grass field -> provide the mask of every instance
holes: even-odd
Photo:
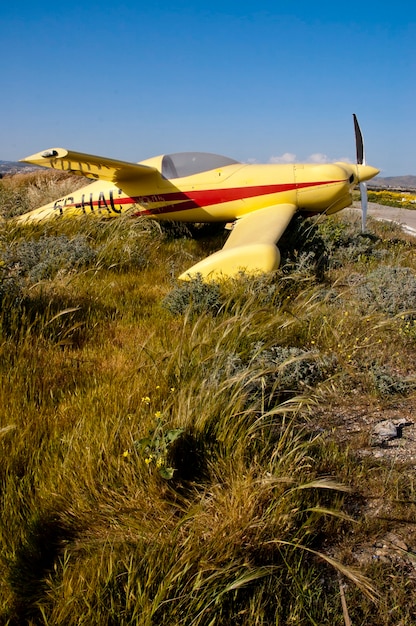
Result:
[[[415,410],[416,243],[396,226],[369,221],[370,235],[360,236],[360,224],[346,212],[330,219],[294,221],[281,244],[282,268],[269,276],[240,277],[222,284],[177,283],[179,273],[223,244],[224,234],[202,226],[193,233],[174,225],[161,227],[153,221],[122,219],[103,223],[98,220],[58,221],[36,226],[15,226],[11,217],[65,193],[75,181],[67,177],[42,173],[5,178],[0,181],[0,212],[4,217],[0,238],[0,468],[1,490],[0,543],[0,624],[8,625],[268,626],[273,625],[406,625],[416,623],[416,482],[416,438],[411,417]],[[400,438],[373,443],[372,427],[387,417],[405,419]]]

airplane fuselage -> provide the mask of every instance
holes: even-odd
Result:
[[[367,175],[374,175],[373,168],[346,163],[324,164],[293,164],[279,165],[271,164],[261,165],[236,163],[184,177],[169,179],[160,174],[162,157],[155,157],[140,164],[157,168],[152,174],[143,179],[123,181],[123,191],[111,182],[99,180],[23,216],[21,221],[37,221],[56,215],[66,217],[87,214],[110,218],[128,212],[134,216],[149,216],[161,220],[197,222],[232,221],[252,212],[271,205],[288,204],[295,205],[299,211],[307,214],[325,212],[330,214],[349,206],[352,201],[351,193],[358,180],[363,179],[362,167],[373,171]],[[360,177],[356,168],[361,168]]]

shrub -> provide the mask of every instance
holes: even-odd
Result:
[[[328,260],[328,268],[337,268],[348,263],[352,263],[360,261],[366,261],[370,259],[381,260],[389,253],[382,246],[382,239],[376,235],[367,233],[362,235],[358,222],[344,221],[340,218],[332,218],[334,217],[318,222],[318,231],[323,240]]]
[[[375,390],[381,396],[388,396],[398,394],[405,395],[411,391],[414,387],[414,383],[394,373],[386,366],[378,366],[376,365],[371,368],[370,372]]]
[[[240,381],[247,395],[247,403],[252,407],[264,408],[264,403],[269,408],[277,403],[300,393],[308,392],[319,383],[328,378],[337,366],[335,359],[295,347],[286,347],[278,345],[263,349],[262,343],[258,343],[254,347],[248,360],[234,353],[217,352],[213,360],[206,363],[206,379],[215,386],[225,381]]]
[[[300,216],[296,216],[292,221],[290,226],[279,242],[279,248],[281,251],[281,264],[283,273],[286,274],[296,272],[304,273],[313,275],[317,280],[322,280],[327,266],[328,251],[317,221],[312,219],[305,219]]]
[[[279,398],[283,396],[292,395],[313,387],[327,378],[334,369],[336,364],[335,358],[324,357],[319,354],[295,347],[286,347],[278,345],[263,350],[257,346],[254,352],[251,363],[257,368],[264,371],[263,384],[266,390]]]
[[[366,313],[370,311],[380,312],[390,316],[394,316],[406,311],[413,310],[414,312],[410,317],[416,317],[416,278],[412,270],[407,267],[401,267],[381,266],[361,279],[355,288],[355,294],[360,301]]]
[[[380,247],[381,239],[374,235],[362,235],[358,230],[358,222],[345,221],[337,217],[327,217],[319,216],[319,218],[307,219],[300,217],[292,223],[279,244],[282,252],[282,269],[284,274],[298,273],[309,274],[319,281],[323,281],[326,270],[340,267],[349,262],[355,262],[370,259],[381,260],[388,252]]]
[[[175,315],[182,314],[188,309],[191,313],[197,315],[206,312],[217,314],[221,306],[220,287],[218,283],[207,283],[203,282],[202,277],[199,276],[194,279],[185,282],[184,284],[174,288],[163,300],[162,306]]]
[[[59,270],[67,270],[87,266],[95,261],[96,253],[87,241],[85,236],[78,235],[70,239],[65,235],[57,236],[43,237],[38,240],[31,240],[18,242],[14,245],[7,247],[2,253],[2,260],[9,268],[14,270],[18,275],[26,277],[31,284],[40,280],[53,278]]]

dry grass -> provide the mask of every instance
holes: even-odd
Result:
[[[413,378],[415,335],[412,312],[378,310],[357,287],[378,267],[409,267],[407,299],[416,265],[413,241],[376,224],[371,242],[358,237],[359,225],[344,219],[294,228],[283,271],[262,279],[242,277],[220,286],[207,297],[196,283],[185,291],[172,278],[222,240],[177,238],[147,222],[120,221],[104,224],[83,220],[22,228],[7,223],[0,238],[1,320],[0,365],[0,473],[2,494],[0,524],[0,622],[6,624],[194,625],[345,624],[338,579],[352,624],[391,625],[415,620],[415,576],[412,551],[415,492],[412,469],[373,455],[363,431],[347,430],[343,415],[356,411],[356,427],[369,405],[388,412],[398,402],[407,409],[415,403],[411,388],[400,396],[395,388],[377,386],[377,372],[401,382]],[[64,236],[74,254],[51,263],[39,242],[46,238],[51,257]],[[401,536],[407,550],[378,548],[390,533]],[[15,179],[13,190],[24,195],[33,181]],[[392,300],[401,294],[402,284],[390,285]],[[171,480],[163,479],[163,468],[175,468]],[[46,276],[39,281],[39,263]]]
[[[85,185],[85,178],[65,173],[41,170],[25,174],[16,174],[12,176],[6,176],[1,180],[0,187],[0,217],[9,217],[16,216],[50,202],[73,191]]]

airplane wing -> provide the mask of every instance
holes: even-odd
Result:
[[[114,183],[116,185],[123,181],[148,175],[158,171],[156,168],[138,164],[70,151],[62,148],[54,148],[20,159],[24,162],[69,172],[97,180],[99,179]]]
[[[180,276],[180,280],[189,280],[199,275],[212,280],[234,275],[241,271],[252,273],[261,272],[268,272],[278,268],[280,261],[280,254],[276,244],[286,229],[297,210],[296,206],[292,204],[278,204],[254,211],[238,219],[230,235],[222,249],[196,264]]]

